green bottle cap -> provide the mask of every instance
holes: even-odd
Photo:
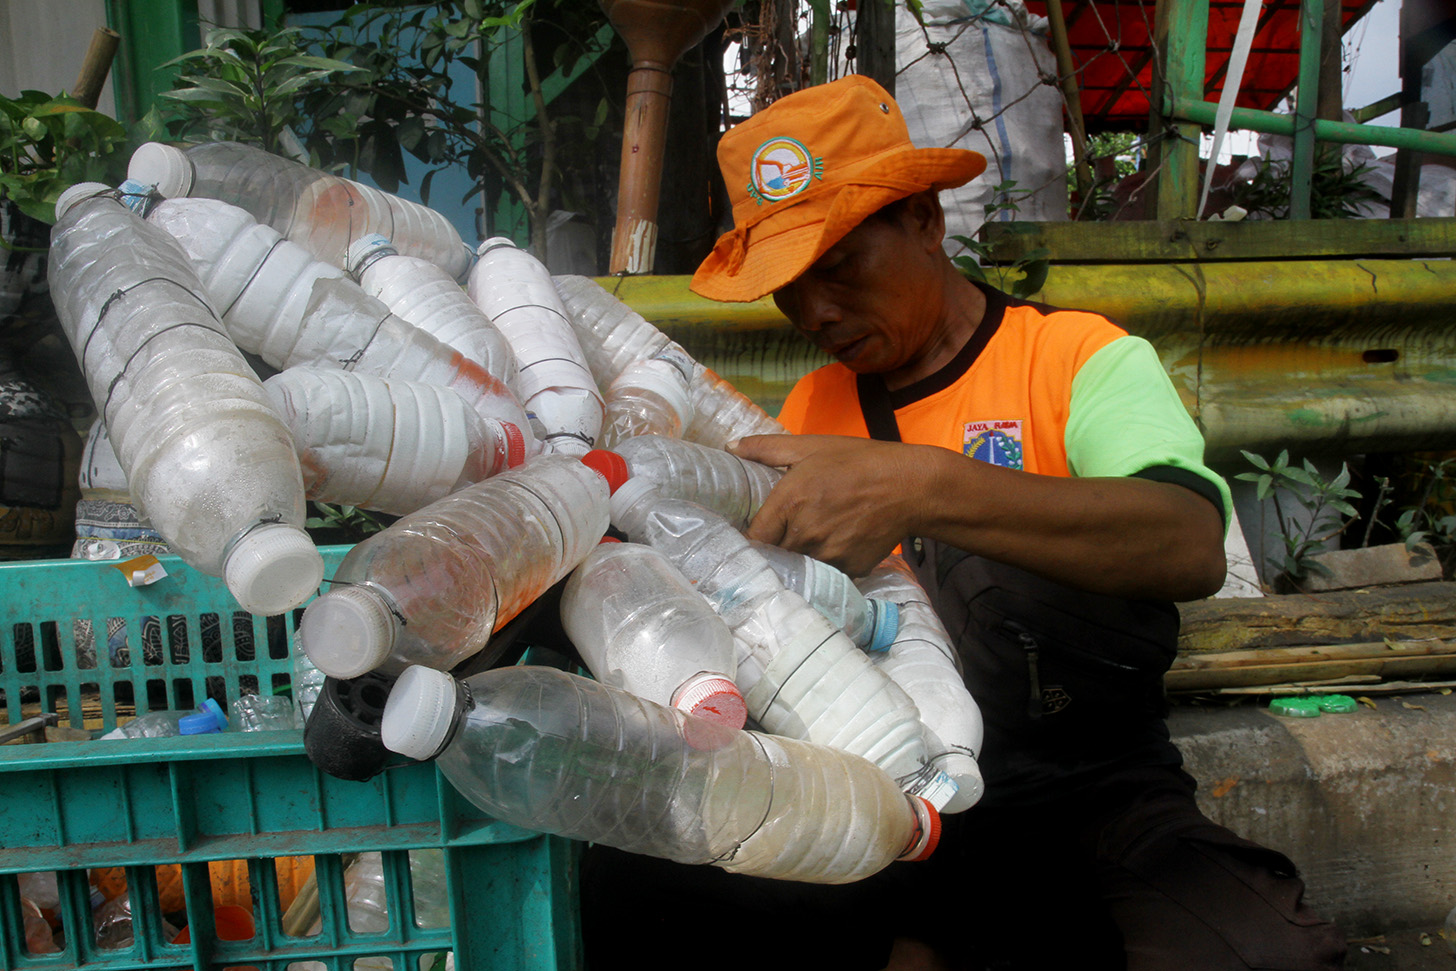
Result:
[[[1321,711],[1332,713],[1350,713],[1357,710],[1358,705],[1354,698],[1343,694],[1318,695],[1312,700],[1316,700]]]
[[[1279,697],[1271,699],[1268,709],[1275,714],[1286,717],[1306,718],[1319,716],[1322,712],[1315,697]]]

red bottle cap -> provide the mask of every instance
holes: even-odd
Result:
[[[916,835],[906,853],[900,859],[915,862],[923,861],[929,858],[937,847],[941,833],[941,823],[940,814],[928,800],[918,796],[909,796],[915,806],[915,812],[918,822]]]
[[[689,683],[672,702],[675,708],[688,714],[707,719],[736,731],[745,725],[747,714],[746,703],[740,691],[734,682],[724,677],[709,677]]]
[[[523,464],[526,458],[524,436],[520,428],[514,423],[502,421],[500,423],[505,431],[506,443],[506,468],[515,468]]]
[[[606,479],[610,490],[613,494],[631,475],[625,460],[615,452],[595,448],[582,456],[581,461]]]

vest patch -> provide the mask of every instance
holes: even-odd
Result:
[[[993,465],[1018,470],[1023,469],[1023,420],[1001,420],[965,423],[963,433],[963,454]]]

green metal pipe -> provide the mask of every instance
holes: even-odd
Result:
[[[1313,129],[1319,96],[1320,61],[1322,46],[1322,30],[1324,15],[1324,0],[1302,0],[1300,7],[1300,39],[1298,81],[1293,140],[1289,218],[1295,220],[1310,219],[1312,178],[1314,165],[1316,136]]]
[[[1370,145],[1456,156],[1456,132],[1434,132],[1388,126],[1365,125],[1316,119],[1313,123],[1315,137],[1321,141]],[[1271,134],[1294,136],[1296,120],[1290,115],[1253,109],[1233,108],[1231,127]],[[1215,103],[1169,96],[1166,100],[1166,112],[1171,116],[1204,125],[1214,125],[1217,108]]]

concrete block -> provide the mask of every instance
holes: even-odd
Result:
[[[1442,566],[1431,544],[1421,543],[1407,550],[1404,544],[1397,543],[1358,549],[1329,551],[1310,558],[1330,571],[1329,577],[1310,571],[1300,582],[1300,588],[1307,593],[1353,589],[1372,586],[1442,580]]]
[[[1307,884],[1307,901],[1316,912],[1337,922],[1349,937],[1380,932],[1392,926],[1440,925],[1456,897],[1456,695],[1418,694],[1375,697],[1376,708],[1306,719],[1281,718],[1259,708],[1176,708],[1168,720],[1174,739],[1184,754],[1188,771],[1199,781],[1199,805],[1211,819],[1246,837],[1286,853],[1296,862]]]

